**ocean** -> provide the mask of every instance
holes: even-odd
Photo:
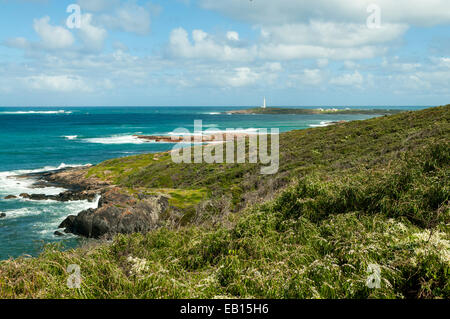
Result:
[[[361,120],[374,117],[370,115],[252,115],[236,114],[230,115],[223,113],[229,110],[244,109],[248,107],[79,107],[45,108],[1,107],[0,112],[0,213],[5,213],[6,217],[0,219],[0,260],[26,255],[37,256],[45,243],[59,242],[65,247],[76,247],[83,239],[70,235],[63,238],[55,237],[54,232],[67,215],[75,214],[87,208],[95,208],[97,204],[81,201],[62,203],[54,201],[33,201],[22,199],[5,200],[4,196],[25,193],[57,194],[64,189],[52,188],[38,189],[32,188],[33,181],[13,178],[20,174],[43,171],[73,166],[94,165],[108,159],[144,153],[166,151],[172,148],[173,144],[153,143],[146,143],[134,137],[135,134],[166,135],[178,128],[186,128],[193,132],[194,120],[202,120],[204,129],[224,130],[228,128],[251,131],[256,128],[279,128],[280,132],[324,126],[331,121],[348,120]],[[368,109],[395,109],[412,110],[421,109],[426,107],[354,107]]]

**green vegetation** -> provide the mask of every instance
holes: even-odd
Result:
[[[391,162],[400,159],[401,154],[409,150],[418,150],[437,141],[448,141],[450,112],[447,106],[417,112],[408,112],[386,117],[376,118],[365,121],[357,121],[320,128],[293,131],[282,134],[280,138],[280,167],[277,175],[260,175],[260,166],[256,164],[177,164],[172,161],[169,153],[141,155],[111,160],[94,167],[89,171],[89,175],[93,175],[113,182],[120,186],[131,189],[183,189],[187,190],[206,189],[210,202],[197,209],[200,221],[220,218],[230,211],[239,211],[246,207],[271,198],[294,179],[303,177],[312,173],[327,178],[346,176],[366,169],[384,168]]]
[[[172,163],[168,154],[131,157],[105,162],[91,169],[89,174],[111,180],[123,187],[134,190],[170,194],[172,205],[186,209],[187,218],[176,229],[165,227],[151,233],[117,236],[114,241],[62,252],[59,246],[48,246],[39,258],[22,258],[0,262],[0,298],[308,298],[450,298],[450,137],[450,105],[416,112],[410,112],[363,121],[358,121],[326,127],[284,133],[280,138],[280,171],[274,176],[260,176],[258,165],[212,165],[201,164],[181,165]],[[71,264],[81,265],[82,289],[69,289],[66,285],[68,274],[65,269]],[[369,264],[380,266],[380,288],[372,289],[366,285]]]

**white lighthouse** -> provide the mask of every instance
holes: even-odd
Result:
[[[264,97],[263,105],[262,108],[265,109],[266,109],[266,98]]]

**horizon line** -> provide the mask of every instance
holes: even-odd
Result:
[[[65,106],[61,105],[57,106],[45,106],[41,105],[37,106],[25,106],[21,105],[19,106],[0,106],[0,108],[61,108],[96,107],[105,107],[103,108],[112,107],[136,107],[134,108],[143,107],[202,107],[224,107],[222,108],[231,107],[247,107],[251,108],[258,107],[262,107],[259,105],[236,105],[232,106],[228,105],[75,105]],[[448,104],[434,105],[415,105],[417,104],[409,105],[390,105],[392,104],[384,105],[346,105],[341,104],[337,105],[275,105],[267,106],[267,108],[297,107],[356,107],[435,107]]]

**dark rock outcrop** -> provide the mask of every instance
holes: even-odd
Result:
[[[74,221],[76,217],[75,215],[71,215],[69,216],[60,224],[58,228],[62,228],[66,229],[70,227]]]
[[[99,194],[102,194],[97,208],[85,210],[76,215],[68,216],[59,226],[60,230],[54,233],[57,237],[63,235],[62,228],[65,233],[71,233],[90,238],[110,238],[119,233],[127,234],[139,232],[147,232],[162,226],[164,214],[169,207],[168,198],[163,196],[140,194],[136,196],[128,194],[119,188],[115,187],[108,182],[103,181],[95,177],[88,177],[88,168],[77,168],[75,169],[63,169],[56,171],[42,172],[20,176],[24,178],[32,178],[37,180],[35,188],[53,186],[69,189],[57,195],[33,194],[22,193],[19,197],[31,200],[53,200],[65,202],[70,201],[85,200],[94,201]]]
[[[64,188],[74,192],[99,190],[109,186],[109,183],[92,176],[88,178],[88,173],[89,167],[79,167],[75,168],[65,168],[57,170],[42,172],[31,173],[18,176],[14,178],[23,178],[36,180],[33,185],[34,188],[41,188],[54,186]]]
[[[4,213],[0,213],[0,218],[5,218],[6,216],[6,214]]]
[[[144,233],[157,228],[161,225],[162,219],[162,214],[169,208],[168,198],[163,196],[145,195],[139,199],[131,195],[125,194],[116,188],[108,190],[104,193],[99,201],[99,207],[96,209],[89,209],[81,212],[76,216],[70,216],[66,218],[60,226],[60,228],[65,228],[65,232],[83,236],[90,238],[110,238],[116,234],[120,233],[125,234],[140,232]]]
[[[43,180],[49,184],[53,185],[74,191],[84,191],[91,190],[89,191],[99,190],[109,186],[109,183],[92,176],[91,177],[87,177],[89,167],[85,167],[81,168],[69,168],[54,172],[50,172],[40,175],[39,179]]]
[[[12,199],[16,199],[18,197],[13,195],[9,195],[4,198],[6,200]]]
[[[96,192],[84,191],[77,192],[75,191],[66,191],[56,195],[34,194],[21,193],[19,196],[26,199],[39,201],[40,200],[53,200],[63,202],[72,201],[87,200],[91,202],[95,200],[96,196]]]

